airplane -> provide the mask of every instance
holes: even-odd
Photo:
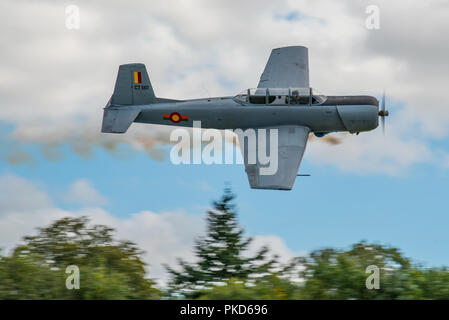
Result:
[[[295,181],[298,171],[308,140],[309,133],[313,133],[319,138],[331,132],[343,132],[358,133],[372,130],[378,127],[380,116],[383,130],[385,126],[385,117],[389,115],[385,107],[385,93],[380,106],[376,97],[363,95],[353,96],[324,96],[309,86],[308,48],[301,46],[289,46],[273,49],[261,77],[257,88],[245,90],[234,96],[181,100],[161,98],[155,96],[145,65],[140,63],[120,65],[113,93],[104,110],[102,128],[102,133],[125,133],[133,122],[191,127],[194,120],[200,120],[202,128],[226,129],[273,128],[278,129],[278,171],[272,175],[263,175],[260,170],[264,165],[258,162],[252,163],[248,162],[249,152],[257,152],[254,148],[241,150],[250,187],[254,189],[291,190]]]

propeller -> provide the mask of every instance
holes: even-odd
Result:
[[[385,136],[385,117],[389,115],[389,111],[385,109],[385,90],[382,97],[381,106],[381,107],[378,114],[381,119],[381,121],[382,131]]]

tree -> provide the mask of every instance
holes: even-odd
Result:
[[[202,291],[199,299],[271,299],[366,299],[445,299],[449,299],[449,268],[445,267],[437,268],[426,268],[420,265],[414,265],[396,248],[360,242],[355,244],[348,250],[341,250],[330,248],[314,251],[306,257],[298,260],[303,269],[300,273],[302,280],[301,285],[293,282],[291,277],[284,277],[285,273],[280,274],[271,274],[257,279],[251,283],[238,279],[231,279],[221,286],[215,286],[210,289]],[[368,266],[376,266],[379,270],[379,289],[367,289],[366,280],[372,273],[366,271]]]
[[[282,278],[276,274],[270,274],[263,277],[255,279],[255,281],[251,283],[237,279],[231,279],[227,281],[224,286],[216,286],[210,289],[202,291],[200,297],[201,300],[289,300],[300,299],[300,287],[288,279]]]
[[[404,299],[430,299],[449,300],[449,268],[445,267],[435,268],[430,268],[416,267],[408,270],[406,277],[407,278],[406,285],[406,290],[402,290],[399,298]]]
[[[38,229],[39,233],[35,236],[29,236],[24,238],[26,244],[16,247],[11,257],[1,257],[0,262],[0,298],[21,299],[155,299],[160,298],[160,292],[153,287],[154,282],[146,277],[145,264],[140,258],[143,252],[133,243],[128,241],[116,241],[113,237],[113,229],[103,225],[88,226],[89,220],[85,217],[75,218],[69,217],[56,221],[48,227]],[[68,276],[65,272],[68,265],[77,265],[80,271],[80,290],[68,290],[65,283]]]
[[[221,199],[213,202],[214,209],[207,211],[207,227],[206,236],[196,240],[194,250],[197,259],[197,263],[188,263],[182,259],[178,261],[182,271],[178,271],[166,265],[166,267],[172,278],[169,285],[171,293],[180,294],[189,297],[198,297],[202,294],[202,290],[209,288],[217,284],[223,283],[233,278],[244,280],[256,276],[266,274],[277,265],[276,257],[268,259],[268,247],[262,247],[254,256],[250,257],[243,255],[253,239],[243,237],[244,230],[238,224],[233,200],[235,196],[227,186]]]
[[[305,269],[300,273],[305,281],[302,290],[302,297],[308,299],[399,299],[410,289],[410,276],[413,269],[409,260],[403,256],[398,249],[360,242],[352,246],[351,250],[343,251],[329,248],[312,252],[304,265]],[[369,265],[378,267],[380,278],[380,288],[369,290],[366,286],[366,280],[371,273],[366,273],[366,269]]]

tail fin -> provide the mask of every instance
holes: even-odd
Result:
[[[113,94],[104,110],[102,128],[102,133],[124,133],[141,112],[140,108],[135,106],[147,104],[157,103],[157,99],[155,96],[144,64],[137,63],[131,64],[120,65]]]
[[[140,63],[136,63],[132,64],[120,65],[114,91],[110,103],[113,105],[138,105],[156,103],[157,100],[154,93],[145,65]]]

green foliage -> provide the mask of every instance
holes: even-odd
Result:
[[[314,251],[306,258],[300,260],[303,268],[300,274],[302,280],[301,284],[293,283],[290,278],[281,277],[274,273],[258,279],[254,282],[234,278],[226,281],[225,285],[215,286],[208,290],[204,290],[198,295],[200,299],[335,299],[343,300],[348,299],[449,299],[449,268],[426,268],[419,266],[413,266],[409,260],[402,255],[398,249],[379,245],[361,242],[354,245],[348,250],[339,250],[330,248]],[[370,289],[366,288],[366,280],[371,273],[366,273],[366,268],[371,265],[376,265],[380,271],[380,289]]]
[[[340,251],[333,249],[326,249],[312,252],[306,261],[305,268],[301,274],[305,280],[305,284],[303,290],[303,297],[309,299],[361,299],[384,298],[394,298],[389,291],[390,287],[396,287],[400,283],[403,272],[409,267],[409,261],[403,258],[396,249],[362,243],[358,243],[352,247],[350,251]],[[381,290],[367,290],[365,282],[369,275],[365,272],[368,265],[374,265],[379,268],[381,277],[380,280],[381,286]]]
[[[300,290],[299,286],[286,279],[281,278],[275,274],[271,274],[251,282],[235,279],[231,279],[226,282],[224,286],[216,286],[208,290],[201,291],[200,300],[279,300],[300,299]]]
[[[442,268],[432,268],[428,269],[420,268],[415,268],[408,270],[405,276],[406,280],[406,286],[407,290],[402,291],[401,299],[428,299],[449,300],[449,270],[446,266]]]
[[[360,242],[356,244],[348,251],[341,251],[333,249],[325,249],[313,252],[306,261],[305,268],[301,274],[305,281],[301,291],[302,298],[309,299],[449,299],[449,273],[446,268],[438,269],[427,269],[412,265],[410,261],[401,254],[398,249]],[[371,265],[376,265],[380,271],[380,288],[370,290],[366,288],[365,282],[370,273],[366,273],[366,268]]]
[[[247,257],[242,254],[248,247],[253,239],[243,237],[244,230],[239,226],[236,219],[235,206],[233,203],[235,196],[228,187],[226,188],[221,199],[213,203],[214,209],[207,212],[207,229],[206,236],[198,239],[194,249],[198,262],[191,264],[179,258],[180,272],[168,266],[165,266],[172,277],[170,284],[170,291],[175,294],[182,295],[189,297],[198,297],[202,294],[202,290],[217,284],[225,282],[232,278],[247,280],[250,276],[269,273],[270,269],[276,264],[276,258],[268,259],[268,248],[262,247],[253,257]]]
[[[62,271],[51,270],[46,266],[42,265],[29,257],[22,257],[15,254],[11,257],[0,257],[0,299],[52,299],[60,297],[64,297],[66,289],[65,284],[65,276]]]
[[[153,282],[145,276],[145,265],[140,257],[142,253],[131,241],[115,241],[112,234],[113,229],[101,225],[89,226],[87,217],[80,218],[65,218],[57,221],[48,227],[39,229],[38,235],[24,238],[26,244],[16,247],[11,257],[2,257],[0,261],[0,298],[7,299],[160,299],[160,292],[153,287]],[[68,265],[75,265],[79,267],[80,273],[80,290],[68,290],[65,283],[68,276],[65,272]]]

